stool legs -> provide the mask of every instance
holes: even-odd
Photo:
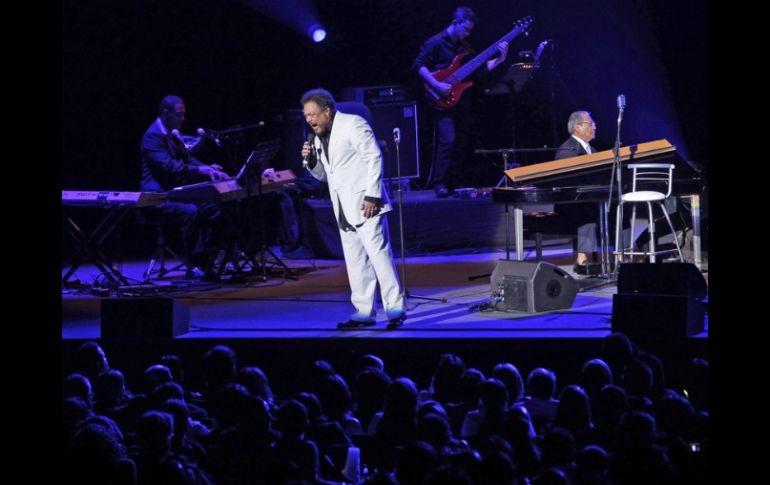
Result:
[[[656,262],[655,247],[655,225],[653,215],[652,204],[648,201],[646,203],[648,210],[648,229],[650,237],[649,246],[649,253],[650,262],[654,263]]]
[[[616,224],[615,245],[616,263],[620,263],[624,262],[626,252],[632,256],[636,254],[642,255],[648,257],[651,263],[656,263],[657,257],[655,223],[652,202],[646,201],[648,213],[648,222],[649,242],[647,251],[635,251],[634,249],[636,210],[636,203],[633,203],[630,225],[630,243],[627,249],[622,236],[623,232],[622,225],[622,203],[618,204],[616,211]],[[681,249],[680,243],[671,219],[666,211],[664,203],[661,200],[658,204],[673,236],[677,254],[680,262],[685,262]]]
[[[151,275],[156,274],[161,278],[168,273],[187,266],[185,261],[171,268],[167,268],[165,264],[166,254],[167,252],[172,258],[179,259],[179,256],[170,248],[166,246],[164,227],[160,225],[158,227],[158,234],[156,240],[156,245],[147,268],[143,275],[143,283],[149,282]],[[160,266],[156,271],[155,268],[159,263]]]
[[[680,244],[675,229],[671,220],[665,208],[664,202],[660,202],[660,205],[666,220],[673,236],[675,245],[676,247],[680,262],[684,262],[683,254],[682,253]]]

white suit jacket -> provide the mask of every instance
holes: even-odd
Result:
[[[357,115],[336,112],[334,119],[329,144],[329,154],[325,153],[320,138],[316,137],[314,141],[318,162],[310,172],[316,179],[327,182],[336,218],[340,221],[340,205],[348,222],[354,226],[358,226],[364,222],[361,206],[366,196],[382,199],[382,207],[378,215],[391,211],[392,207],[386,192],[383,187],[382,175],[383,171],[383,157],[371,128],[364,118]]]

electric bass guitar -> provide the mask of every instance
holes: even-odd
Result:
[[[450,84],[453,88],[444,96],[425,81],[424,85],[428,98],[437,108],[445,110],[454,107],[459,101],[464,90],[472,86],[474,82],[461,82],[498,52],[497,45],[503,42],[509,42],[525,31],[534,20],[533,16],[527,16],[515,22],[516,27],[470,61],[461,66],[461,62],[465,56],[465,53],[458,54],[453,60],[450,66],[431,73],[436,80]]]

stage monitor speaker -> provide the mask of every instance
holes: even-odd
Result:
[[[701,300],[683,295],[624,294],[618,293],[613,296],[612,321],[612,332],[623,332],[635,343],[645,349],[651,349],[662,344],[675,344],[685,338],[705,332],[705,325],[706,303]]]
[[[625,294],[683,295],[695,298],[705,298],[707,291],[707,284],[703,275],[693,263],[661,263],[624,263],[619,266],[618,281],[618,293]]]
[[[101,338],[106,339],[169,339],[189,332],[189,326],[190,316],[188,307],[180,301],[169,298],[147,297],[137,298],[109,298],[101,301]]]
[[[618,280],[618,293],[613,296],[612,323],[612,332],[623,332],[641,346],[652,346],[664,343],[677,342],[684,338],[701,333],[705,330],[706,303],[703,301],[707,294],[707,284],[701,272],[692,263],[624,263],[619,267]]]
[[[546,262],[533,262],[506,260],[499,260],[491,276],[491,289],[494,300],[502,301],[505,310],[515,310],[533,313],[554,310],[571,308],[579,287],[578,282],[568,273],[557,266]]]

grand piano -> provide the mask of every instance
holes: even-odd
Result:
[[[514,228],[516,259],[523,260],[523,217],[525,209],[534,205],[589,203],[596,203],[599,207],[597,215],[599,222],[603,273],[607,274],[609,266],[608,223],[607,216],[608,210],[610,174],[615,157],[612,149],[589,154],[513,168],[506,170],[506,186],[493,189],[492,196],[493,201],[514,207]],[[682,158],[673,145],[665,139],[620,147],[620,161],[624,166],[630,163],[675,163],[673,190],[672,194],[690,201],[693,236],[693,255],[696,266],[701,266],[700,237],[700,196],[706,190],[706,180],[700,168]],[[623,172],[624,184],[629,177]]]

